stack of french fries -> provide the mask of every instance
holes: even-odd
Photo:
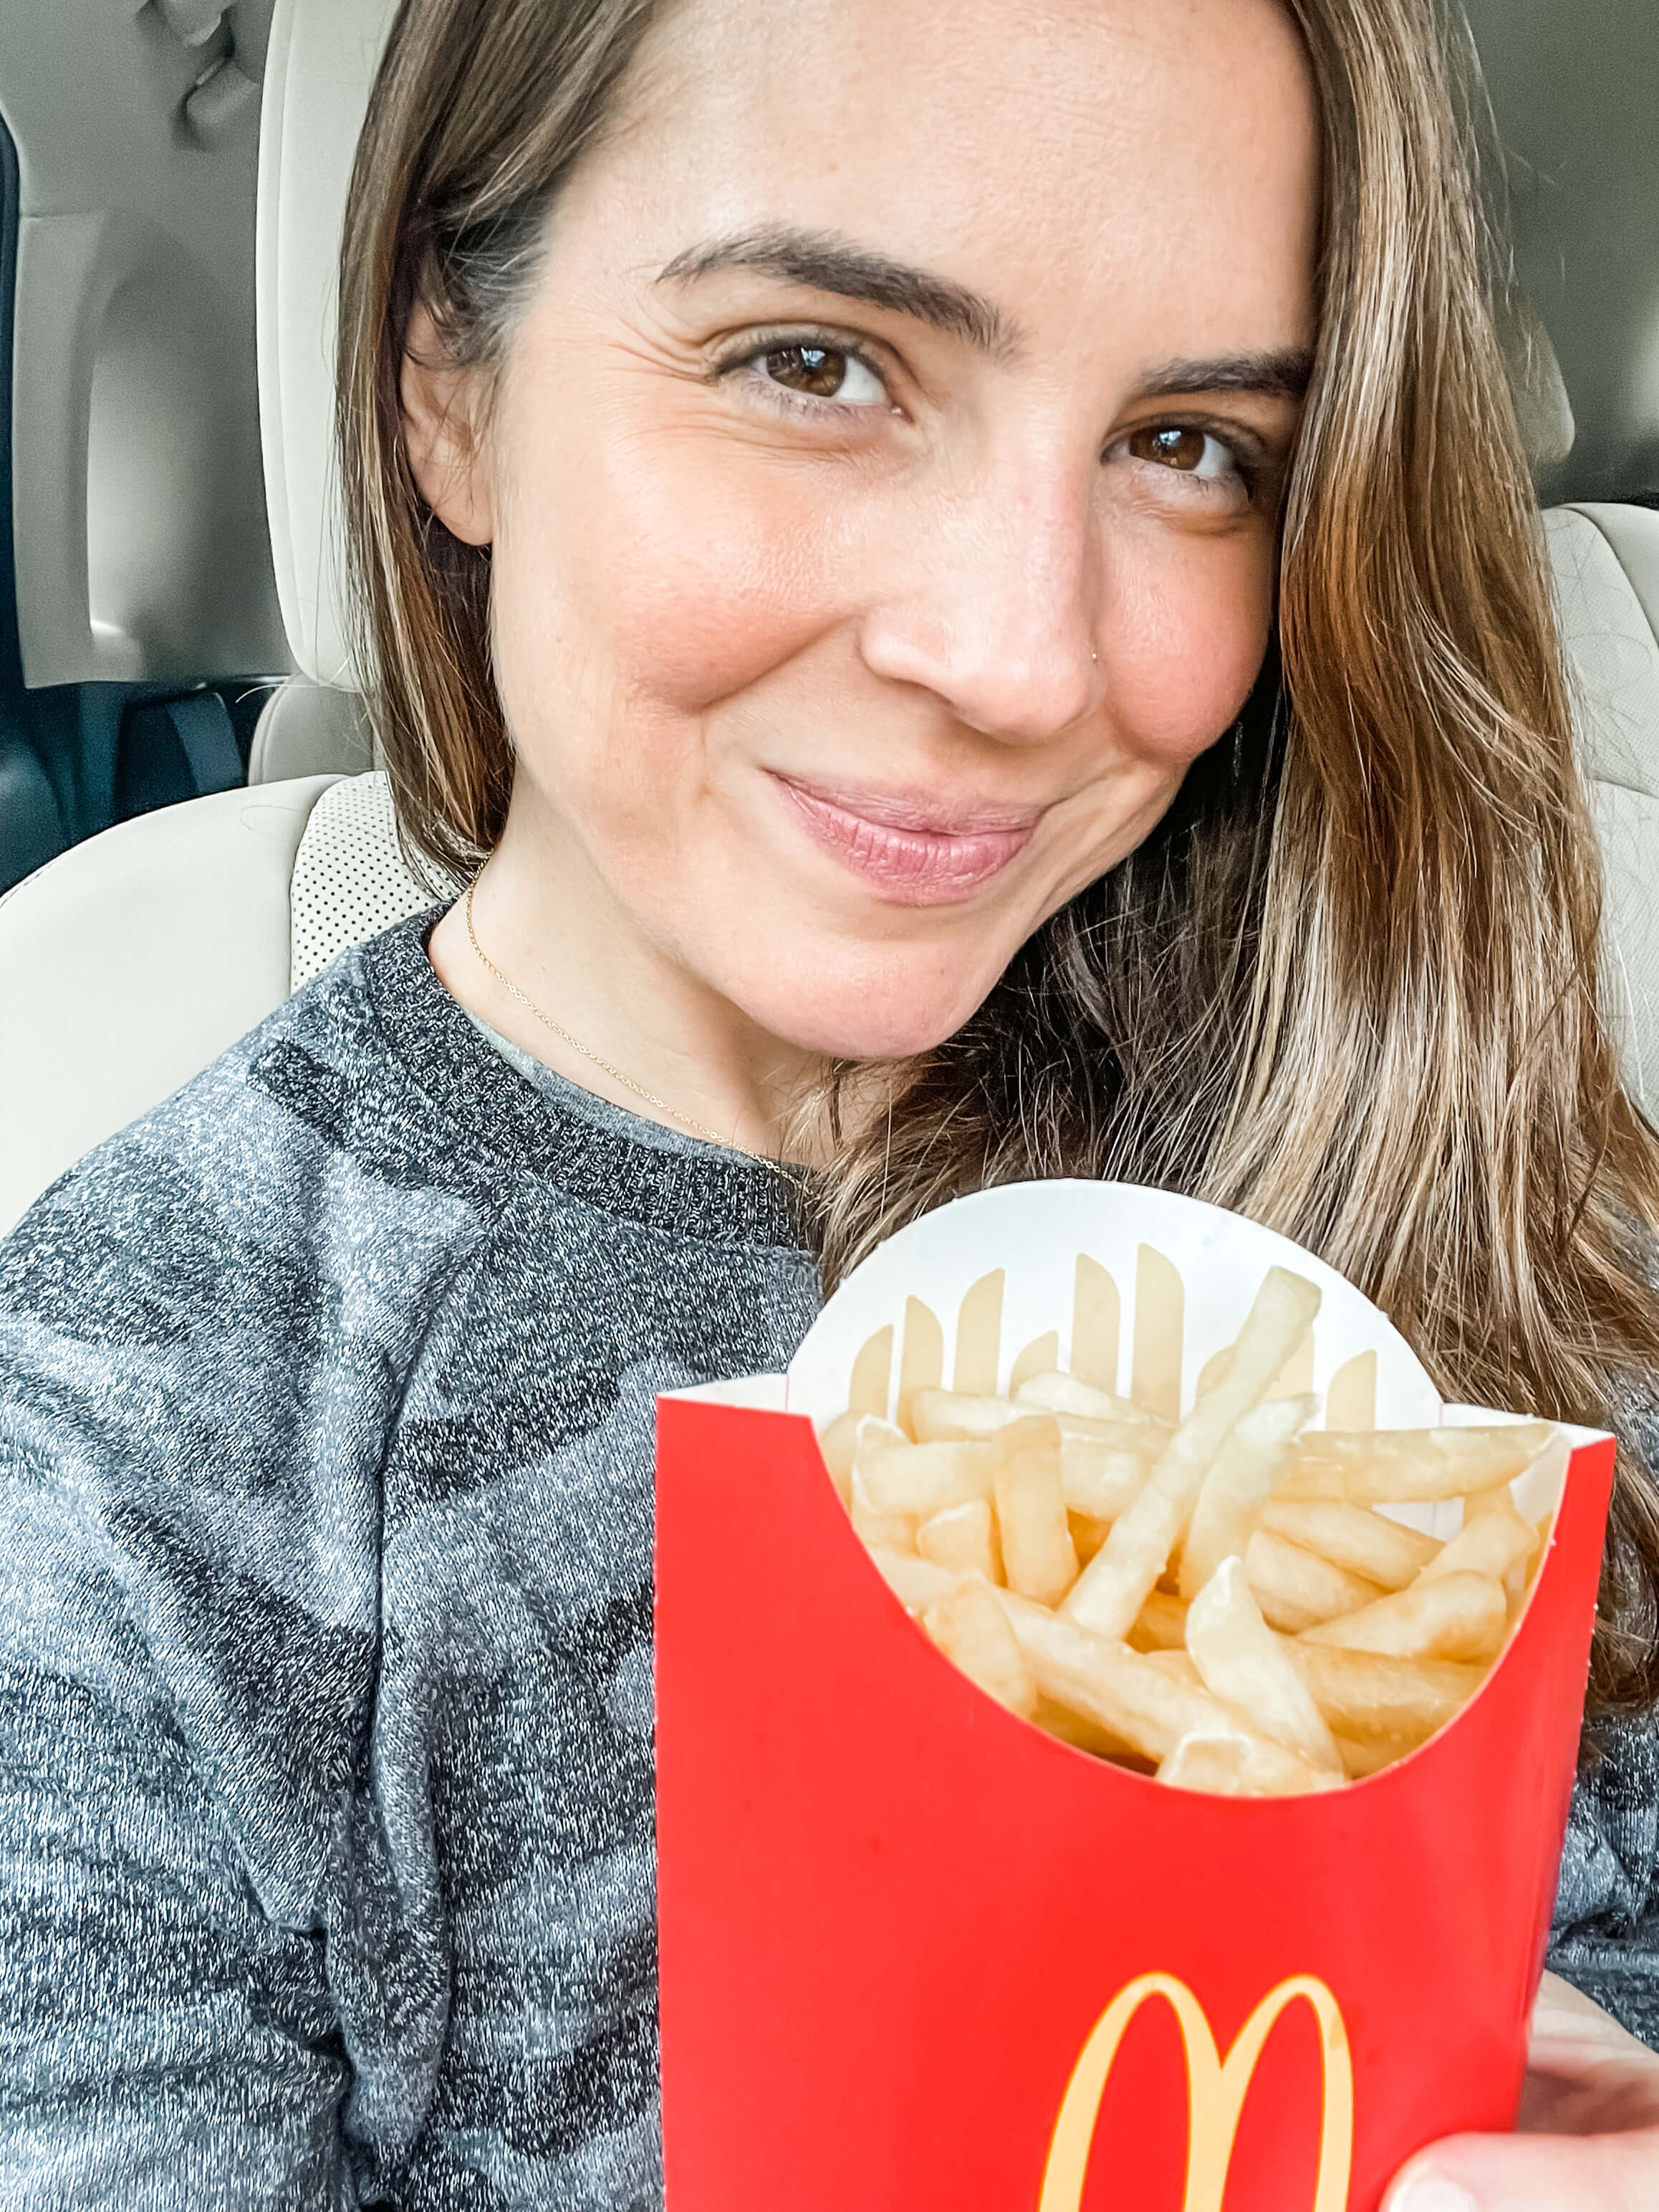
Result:
[[[897,1425],[854,1410],[830,1422],[819,1442],[852,1522],[890,1586],[942,1652],[993,1698],[1070,1743],[1172,1784],[1232,1796],[1324,1790],[1376,1773],[1419,1747],[1462,1709],[1498,1656],[1533,1585],[1548,1533],[1516,1506],[1510,1485],[1553,1443],[1550,1424],[1339,1433],[1310,1429],[1319,1401],[1267,1394],[1311,1329],[1321,1293],[1297,1274],[1273,1267],[1212,1386],[1177,1425],[1061,1371],[1028,1376],[1006,1399],[918,1387],[899,1403]],[[1462,1498],[1462,1529],[1443,1543],[1377,1509]]]

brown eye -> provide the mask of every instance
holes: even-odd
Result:
[[[766,373],[775,382],[816,398],[832,398],[839,394],[848,374],[848,356],[835,349],[815,344],[798,343],[772,349],[763,356]]]
[[[860,356],[851,350],[807,337],[769,346],[750,359],[768,383],[807,400],[833,402],[842,408],[879,409],[890,404],[883,380]]]
[[[1164,426],[1145,428],[1133,433],[1127,442],[1133,458],[1187,473],[1196,472],[1201,465],[1209,441],[1203,431],[1188,427]]]

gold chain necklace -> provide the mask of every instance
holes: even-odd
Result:
[[[689,1131],[723,1148],[730,1149],[729,1141],[710,1128],[672,1108],[668,1103],[641,1086],[580,1042],[544,1012],[483,952],[474,929],[472,905],[476,879],[468,887],[465,900],[465,917],[469,937],[475,954],[504,988],[539,1021],[577,1054],[610,1076],[618,1085]]]

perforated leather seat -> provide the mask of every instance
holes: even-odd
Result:
[[[281,774],[284,767],[359,764],[366,736],[352,693],[338,585],[338,521],[329,460],[333,270],[352,149],[392,0],[277,0],[266,83],[260,214],[261,380],[269,498],[284,617],[302,684],[283,696],[287,726],[262,730],[254,787],[198,799],[126,823],[59,857],[0,901],[0,1231],[83,1152],[184,1083],[350,944],[433,902],[399,855],[384,775]],[[1607,874],[1608,939],[1629,1082],[1650,1110],[1659,1111],[1659,912],[1650,880],[1659,870],[1659,513],[1584,504],[1546,517]]]
[[[52,1180],[90,1147],[179,1088],[328,963],[338,951],[434,902],[401,860],[386,775],[374,771],[351,780],[322,775],[214,795],[152,812],[76,846],[18,885],[0,905],[0,1235]]]

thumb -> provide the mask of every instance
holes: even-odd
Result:
[[[1396,2178],[1382,2212],[1650,2212],[1659,2203],[1659,2127],[1601,2136],[1467,2136],[1448,2138],[1413,2160]]]

